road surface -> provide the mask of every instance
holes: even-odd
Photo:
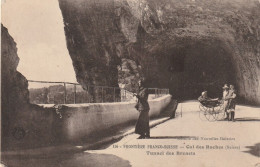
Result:
[[[151,129],[151,139],[137,139],[138,135],[134,134],[125,137],[119,141],[112,144],[106,148],[98,150],[88,150],[78,153],[59,155],[49,158],[44,157],[31,159],[30,157],[21,159],[17,158],[8,161],[9,166],[32,166],[41,167],[45,166],[79,167],[87,166],[94,167],[123,166],[146,167],[172,167],[176,166],[189,167],[252,167],[260,167],[260,108],[238,105],[236,112],[236,122],[220,121],[210,122],[199,117],[199,113],[198,102],[192,101],[179,104],[177,109],[178,117],[167,121]],[[179,114],[182,110],[182,116]]]

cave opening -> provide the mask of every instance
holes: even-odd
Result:
[[[172,55],[171,58],[171,63],[172,63],[170,67],[170,71],[173,72],[184,72],[185,58],[186,57],[185,54],[181,53],[176,53]]]
[[[221,41],[213,39],[206,40],[194,41],[189,44],[185,44],[181,47],[175,48],[173,53],[170,57],[171,60],[169,64],[170,68],[169,72],[171,73],[169,79],[169,84],[170,92],[175,98],[180,99],[195,99],[200,95],[202,91],[208,91],[208,95],[211,97],[222,97],[222,88],[224,84],[231,84],[236,85],[234,65],[231,55],[233,53],[225,47]]]

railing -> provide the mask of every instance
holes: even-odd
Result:
[[[105,86],[87,85],[85,91],[81,86],[81,85],[77,83],[65,82],[58,82],[40,81],[28,80],[29,83],[30,103],[37,104],[66,104],[89,103],[96,103],[117,102],[134,101],[136,100],[132,92],[122,88]],[[148,88],[149,94],[149,98],[151,99],[160,97],[164,95],[169,94],[169,90],[167,89],[152,88]]]

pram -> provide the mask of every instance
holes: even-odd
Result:
[[[216,121],[224,118],[225,116],[225,114],[223,106],[223,100],[199,100],[200,104],[199,106],[200,110],[200,117],[201,119],[205,119],[209,121]]]

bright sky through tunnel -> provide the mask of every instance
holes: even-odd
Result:
[[[59,81],[76,82],[75,74],[69,54],[66,46],[66,42],[64,32],[63,20],[59,6],[58,1],[54,0],[7,0],[2,3],[2,23],[8,30],[10,34],[14,39],[17,44],[19,60],[18,71],[22,73],[28,80]],[[39,87],[39,85],[30,84],[30,87]]]

